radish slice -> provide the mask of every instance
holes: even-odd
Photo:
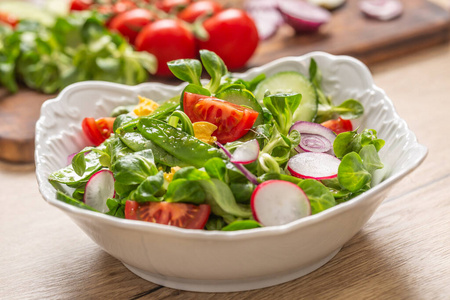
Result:
[[[256,176],[246,169],[242,164],[238,163],[234,163],[234,164],[238,170],[239,169],[243,174],[252,184],[256,185],[260,184],[259,183]],[[216,145],[221,149],[222,149],[227,156],[227,157],[231,159],[233,156],[221,143],[216,141]]]
[[[294,176],[300,178],[307,179],[309,178],[318,180],[331,179],[337,177],[338,169],[340,163],[339,159],[332,155],[324,153],[308,152],[303,152],[305,153],[300,153],[292,157],[288,162],[287,166],[290,173]]]
[[[286,23],[293,27],[298,33],[306,33],[313,32],[318,30],[320,26],[328,22],[331,18],[331,14],[328,10],[304,1],[288,0],[282,0],[278,2],[278,8]]]
[[[308,2],[322,7],[326,9],[331,10],[335,9],[343,5],[346,1],[347,0],[308,0]]]
[[[106,204],[107,199],[115,196],[114,184],[114,180],[113,173],[108,170],[100,170],[92,175],[86,185],[84,197],[84,203],[99,211],[103,213],[108,212],[109,210]]]
[[[247,164],[251,163],[257,160],[257,159],[259,155],[259,145],[258,140],[254,139],[249,141],[242,144],[236,148],[230,160],[232,163]]]
[[[369,17],[375,18],[384,21],[390,20],[395,18],[401,15],[403,11],[403,6],[401,2],[397,0],[362,0],[359,4],[360,9],[363,13]]]
[[[291,182],[280,180],[270,180],[264,182],[257,186],[252,195],[251,200],[251,206],[254,218],[260,223],[266,226],[273,226],[286,224],[301,218],[311,215],[311,209],[310,202],[306,195],[300,187]]]
[[[300,145],[294,149],[299,153],[304,151],[309,152],[327,152],[331,154],[334,154],[332,147],[335,139],[336,135],[333,131],[323,125],[311,122],[303,121],[298,121],[291,126],[290,131],[297,130],[301,136]]]

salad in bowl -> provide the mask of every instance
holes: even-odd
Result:
[[[123,218],[165,224],[185,228],[215,230],[238,230],[285,224],[322,211],[352,198],[371,188],[373,174],[384,167],[377,153],[385,145],[373,129],[353,128],[350,119],[358,119],[364,112],[363,104],[354,99],[348,99],[339,105],[334,105],[321,89],[321,73],[314,59],[310,60],[309,75],[293,71],[281,71],[267,77],[263,72],[251,80],[236,78],[229,74],[223,61],[213,52],[203,49],[200,53],[201,60],[187,59],[173,61],[168,64],[174,74],[188,83],[180,94],[165,100],[160,104],[149,98],[138,96],[140,101],[134,105],[116,107],[110,115],[96,120],[89,116],[83,119],[81,126],[85,135],[93,145],[85,148],[72,157],[71,164],[51,174],[49,180],[57,190],[58,199],[79,207]],[[212,79],[202,83],[201,76],[204,67]]]
[[[199,59],[176,60],[169,63],[170,71],[185,83],[178,86],[150,83],[132,87],[102,82],[83,82],[68,87],[57,98],[44,103],[36,132],[36,172],[41,192],[47,201],[63,210],[98,244],[136,274],[153,282],[175,288],[198,291],[233,291],[264,287],[287,281],[309,273],[330,260],[339,250],[367,221],[393,184],[419,165],[426,155],[426,148],[419,144],[412,133],[398,116],[384,92],[373,84],[370,73],[363,64],[353,58],[316,52],[300,57],[287,57],[240,74],[230,74],[222,60],[213,52],[202,50]],[[205,72],[209,79],[202,79]]]

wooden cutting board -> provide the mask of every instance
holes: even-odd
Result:
[[[397,19],[386,22],[365,18],[358,9],[358,0],[348,0],[344,6],[334,11],[331,21],[322,27],[318,33],[306,35],[295,35],[294,31],[287,26],[282,26],[276,35],[270,39],[262,42],[249,63],[249,67],[260,65],[285,56],[300,55],[313,51],[324,51],[338,55],[351,55],[365,62],[369,67],[374,63],[402,55],[441,43],[447,42],[450,37],[450,25],[449,12],[431,2],[423,0],[402,0],[405,8],[403,15]],[[0,88],[0,160],[16,163],[32,163],[34,159],[34,136],[35,124],[39,116],[41,104],[46,100],[53,98],[55,95],[46,95],[25,89],[13,95]],[[239,5],[242,1],[235,0],[233,4]],[[173,81],[174,85],[179,82]]]

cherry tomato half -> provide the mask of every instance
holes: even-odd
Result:
[[[237,69],[244,66],[256,50],[259,40],[257,28],[254,22],[244,10],[230,8],[222,11],[207,20],[203,24],[205,29],[209,34],[209,39],[205,41],[199,41],[199,45],[200,49],[206,49],[214,52],[222,58],[228,69]]]
[[[181,20],[167,19],[160,19],[144,27],[136,38],[135,45],[138,51],[146,51],[154,55],[158,62],[157,75],[166,76],[173,75],[167,66],[167,62],[178,59],[187,58],[195,58],[196,54],[196,48],[195,39],[193,35],[183,24]]]
[[[141,203],[127,199],[125,206],[125,219],[139,220],[190,229],[203,229],[210,215],[210,206],[206,204],[198,205],[182,203],[156,202],[149,202]]]
[[[183,110],[193,123],[201,121],[205,121],[213,124],[218,127],[212,135],[217,137],[219,142],[224,144],[238,139],[245,135],[252,127],[258,116],[258,112],[217,98],[185,92],[183,100]]]
[[[222,5],[216,2],[208,0],[201,1],[193,2],[180,12],[177,16],[181,19],[187,22],[192,23],[199,17],[205,15],[209,15],[211,16],[223,10]]]
[[[322,123],[320,124],[330,129],[337,134],[353,130],[353,128],[352,124],[350,120],[343,119],[340,117],[337,119],[329,120]]]
[[[110,21],[108,26],[112,31],[116,31],[128,39],[130,43],[134,44],[135,39],[143,27],[147,25],[156,19],[156,15],[150,11],[142,8],[137,8],[120,13],[116,16]]]
[[[100,145],[103,142],[110,136],[113,131],[113,125],[116,118],[110,117],[101,118],[96,120],[93,118],[88,117],[83,119],[82,123],[82,127],[83,131],[89,140],[96,146]]]

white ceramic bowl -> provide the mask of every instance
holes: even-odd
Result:
[[[287,225],[232,232],[190,230],[139,221],[121,219],[81,209],[56,200],[54,189],[47,180],[49,174],[66,165],[68,155],[82,149],[87,143],[81,132],[80,122],[87,115],[96,117],[107,116],[113,108],[119,105],[136,103],[138,94],[157,100],[168,98],[182,91],[182,86],[173,87],[155,83],[146,83],[134,87],[102,82],[85,82],[72,85],[63,90],[56,99],[46,101],[42,107],[41,116],[36,125],[36,172],[40,191],[46,201],[67,213],[91,239],[111,255],[122,261],[125,266],[140,277],[161,285],[184,290],[212,292],[239,291],[265,287],[285,282],[309,273],[326,263],[361,229],[386,196],[391,187],[419,165],[427,155],[427,149],[418,143],[415,136],[395,111],[391,101],[382,90],[374,85],[370,72],[362,63],[350,57],[315,52],[299,57],[286,57],[236,76],[249,79],[262,72],[268,75],[284,70],[295,70],[307,74],[310,58],[314,58],[322,72],[324,91],[338,103],[350,98],[358,99],[364,104],[366,114],[359,122],[360,127],[376,129],[380,138],[385,139],[386,145],[380,152],[381,159],[388,168],[378,174],[378,184],[367,192],[349,201],[315,215],[298,220]]]

